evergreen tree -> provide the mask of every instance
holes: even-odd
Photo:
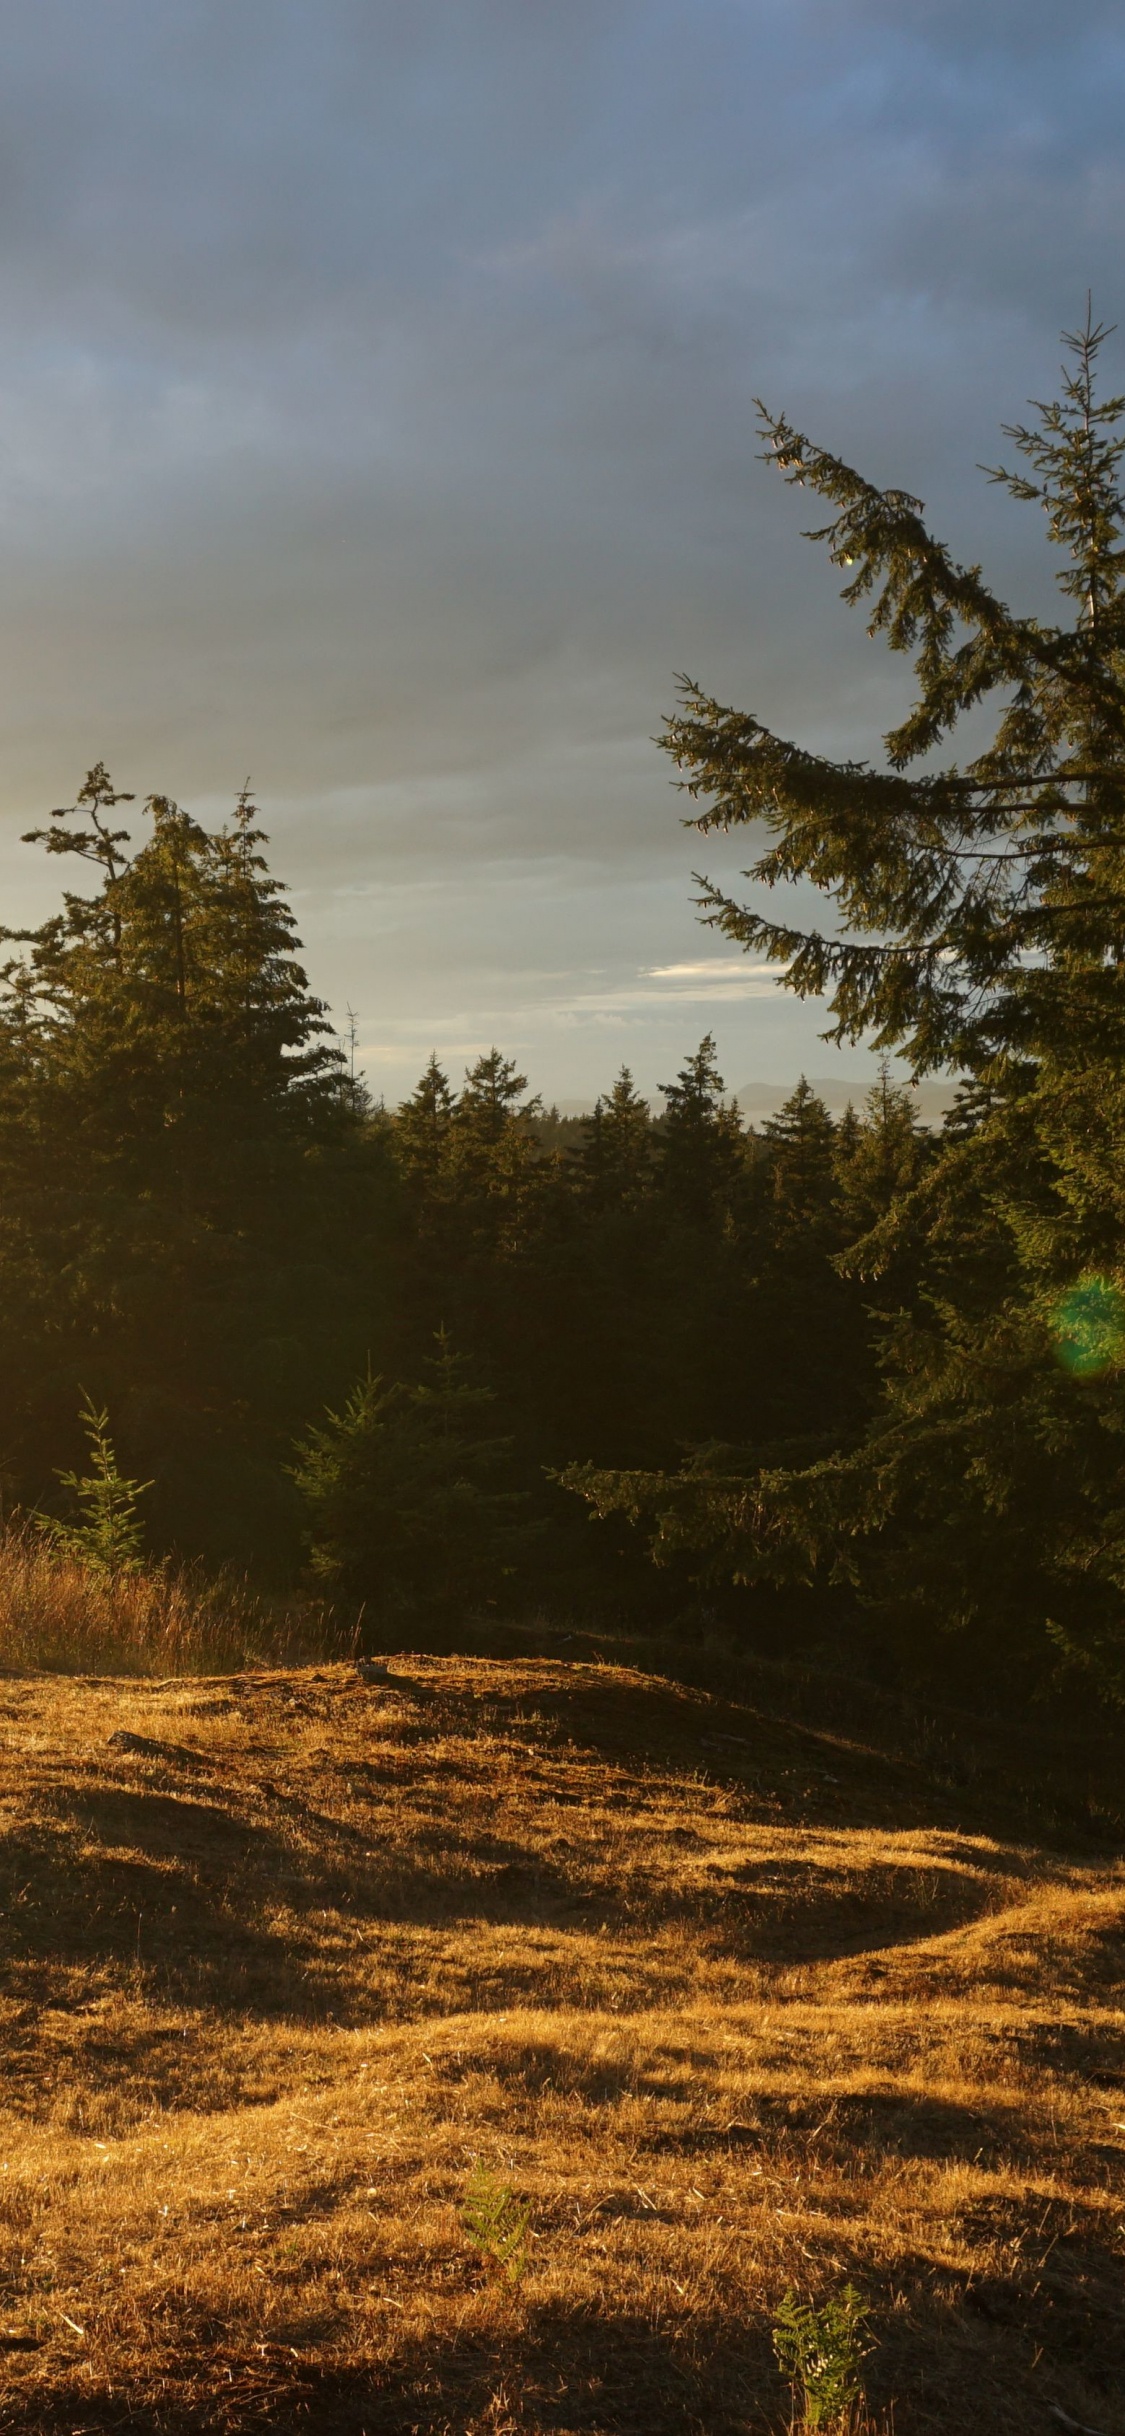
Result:
[[[408,1176],[423,1192],[436,1190],[448,1163],[456,1101],[445,1072],[439,1064],[436,1055],[432,1055],[413,1094],[399,1106],[395,1122],[396,1146]]]
[[[742,1129],[736,1104],[725,1101],[723,1080],[718,1071],[714,1038],[709,1033],[683,1065],[674,1084],[659,1086],[667,1104],[662,1130],[664,1186],[676,1207],[690,1218],[705,1218],[729,1206],[743,1165]]]
[[[121,801],[100,765],[86,781],[73,812],[55,812],[50,830],[29,832],[28,840],[101,866],[103,883],[93,898],[65,892],[63,910],[32,933],[6,934],[26,950],[6,967],[10,1011],[29,1046],[28,1017],[34,1011],[32,1074],[49,1094],[57,1122],[73,1126],[89,1158],[121,1161],[152,1190],[171,1178],[176,1193],[190,1192],[204,1161],[212,1189],[236,1146],[269,1133],[315,1132],[339,1114],[343,1059],[326,1041],[331,1027],[295,956],[295,921],[265,863],[252,803],[244,793],[229,826],[212,835],[163,795],[147,799],[152,836],[131,855],[126,831],[107,829],[102,815]]]
[[[888,1059],[882,1060],[878,1079],[865,1098],[862,1118],[855,1117],[845,1136],[843,1124],[837,1129],[834,1161],[839,1219],[845,1241],[852,1242],[865,1235],[913,1189],[927,1160],[927,1139],[919,1126],[908,1088],[894,1081]]]
[[[108,1410],[95,1408],[88,1396],[83,1402],[79,1418],[88,1442],[90,1471],[81,1475],[70,1469],[56,1473],[63,1488],[70,1492],[74,1513],[66,1520],[36,1513],[34,1520],[55,1551],[101,1573],[116,1575],[138,1571],[143,1561],[143,1534],[137,1512],[140,1499],[154,1484],[128,1479],[120,1471],[110,1434]]]
[[[0,1238],[0,1371],[9,1411],[22,1414],[26,1490],[36,1496],[84,1376],[112,1402],[132,1459],[156,1477],[150,1516],[156,1540],[241,1555],[250,1508],[264,1500],[263,1531],[285,1530],[275,1432],[292,1429],[349,1319],[342,1306],[341,1234],[352,1218],[355,1157],[364,1134],[323,1007],[308,988],[285,895],[268,871],[252,804],[244,793],[226,827],[209,833],[165,796],[148,799],[149,835],[136,847],[113,819],[122,798],[99,764],[77,799],[31,839],[94,870],[94,893],[65,892],[61,910],[34,931],[12,935],[0,1032],[0,1144],[8,1155]]]
[[[455,1353],[443,1329],[423,1384],[388,1384],[369,1375],[352,1391],[344,1406],[311,1431],[292,1470],[308,1519],[312,1569],[317,1578],[385,1619],[400,1611],[441,1609],[501,1594],[534,1536],[524,1492],[502,1485],[511,1465],[512,1440],[487,1434],[487,1420],[495,1400],[491,1390],[473,1383],[464,1357]]]
[[[624,1064],[609,1094],[598,1098],[587,1122],[575,1165],[578,1189],[584,1201],[593,1209],[628,1208],[643,1199],[652,1186],[655,1165],[652,1120],[648,1103],[637,1093],[630,1069]]]
[[[792,1246],[793,1230],[820,1240],[830,1225],[833,1213],[836,1130],[827,1107],[803,1077],[777,1114],[766,1119],[761,1132],[768,1149],[767,1163],[776,1239],[783,1249]]]
[[[1070,616],[1058,623],[1015,613],[929,534],[920,501],[901,489],[878,490],[780,418],[764,417],[765,452],[787,480],[821,493],[834,513],[817,535],[848,574],[844,599],[871,602],[870,631],[915,658],[917,700],[887,740],[885,769],[815,755],[690,687],[667,741],[701,810],[699,830],[762,822],[773,839],[748,874],[765,886],[807,878],[834,901],[834,929],[805,933],[704,883],[706,917],[747,948],[778,960],[799,996],[827,995],[836,1041],[870,1034],[921,1073],[950,1065],[967,1070],[976,1094],[941,1158],[916,1167],[900,1114],[887,1110],[879,1156],[904,1160],[885,1209],[850,1258],[870,1278],[922,1243],[921,1303],[886,1329],[883,1403],[865,1436],[807,1472],[765,1471],[747,1482],[580,1482],[601,1509],[654,1514],[659,1532],[699,1539],[745,1577],[826,1574],[851,1581],[923,1663],[937,1636],[960,1632],[962,1680],[1035,1681],[1054,1647],[1125,1692],[1125,1482],[1121,1380],[1125,1349],[1125,822],[1124,396],[1099,399],[1094,369],[1107,333],[1089,323],[1069,344],[1062,398],[1008,433],[1031,470],[993,477],[1044,511]],[[963,768],[931,761],[961,716],[995,695],[999,704],[994,739]]]
[[[466,1073],[465,1082],[456,1106],[456,1121],[462,1138],[493,1149],[503,1141],[512,1122],[518,1116],[526,1120],[539,1111],[541,1103],[537,1095],[532,1101],[522,1102],[522,1094],[527,1090],[527,1078],[517,1072],[514,1061],[505,1059],[497,1048],[481,1055]]]
[[[836,901],[846,934],[801,933],[704,885],[706,917],[741,944],[785,964],[784,982],[801,996],[828,996],[836,1041],[873,1032],[880,1047],[905,1048],[915,1073],[951,1065],[1031,1087],[1041,1057],[1060,1054],[1069,1066],[1119,1047],[1122,1012],[1116,977],[1121,929],[1119,804],[1123,635],[1120,466],[1125,449],[1125,397],[1097,400],[1093,369],[1106,332],[1090,327],[1069,341],[1077,362],[1038,431],[1008,430],[1041,479],[996,472],[1016,497],[1038,500],[1067,559],[1058,580],[1079,611],[1074,625],[1014,616],[986,587],[977,568],[960,569],[924,526],[921,502],[902,490],[879,491],[779,418],[765,417],[766,454],[789,482],[821,492],[839,512],[819,533],[836,565],[854,569],[842,596],[853,603],[877,593],[868,629],[914,655],[919,697],[909,715],[886,739],[886,771],[809,753],[688,687],[684,713],[670,722],[666,741],[692,795],[711,799],[694,823],[701,832],[761,820],[776,840],[747,874],[767,885],[807,877]],[[966,767],[906,775],[970,709],[997,691],[1005,698],[992,744]]]
[[[457,1226],[468,1244],[521,1256],[538,1221],[542,1164],[534,1126],[543,1105],[538,1095],[526,1100],[527,1080],[495,1047],[469,1067],[453,1113],[450,1146],[451,1174]]]

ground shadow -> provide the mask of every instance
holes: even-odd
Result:
[[[138,1994],[226,2011],[255,2012],[269,2018],[318,2009],[315,1966],[259,1920],[262,1860],[274,1871],[282,1860],[268,1837],[209,1805],[155,1794],[82,1795],[80,1820],[0,1838],[0,1974],[12,1992],[34,1997],[40,1975],[46,1999],[52,1968],[114,1965],[133,1974]],[[96,1820],[104,1830],[105,1848],[91,1840]]]
[[[150,1784],[52,1788],[37,1825],[0,1839],[0,1958],[14,1993],[32,1993],[36,1966],[128,1965],[156,1998],[266,2019],[379,2019],[379,1998],[323,1962],[323,1915],[334,1909],[363,1936],[385,1929],[466,1932],[470,1965],[475,1931],[535,1928],[560,1938],[605,1930],[614,1971],[650,1979],[660,1952],[644,1957],[645,1945],[682,1928],[717,1959],[746,1964],[820,1960],[910,1944],[976,1917],[991,1906],[990,1878],[971,1869],[870,1865],[859,1872],[777,1855],[695,1881],[649,1868],[611,1877],[576,1850],[564,1864],[511,1836],[460,1835],[425,1818],[401,1826],[393,1843],[379,1830],[328,1817],[295,1796],[270,1801],[264,1787],[251,1817],[193,1784],[181,1792]],[[522,1975],[530,2001],[543,1971],[529,1947]],[[494,1962],[484,1947],[477,2000],[487,2007]],[[405,1951],[396,1966],[409,1994],[410,1958]],[[555,1944],[550,1968],[556,1987],[564,1950]]]
[[[378,2354],[323,2357],[315,2345],[215,2343],[155,2362],[146,2382],[138,2369],[110,2384],[61,2365],[58,2381],[46,2386],[41,2375],[13,2381],[0,2408],[0,2428],[17,2436],[245,2436],[265,2430],[281,2436],[470,2436],[502,2428],[511,2436],[694,2436],[738,2436],[788,2425],[788,2396],[773,2355],[768,2314],[761,2303],[729,2314],[665,2318],[530,2303],[515,2293],[487,2332],[431,2333]],[[1034,2245],[1009,2276],[950,2278],[947,2262],[922,2256],[896,2260],[883,2285],[856,2260],[835,2260],[858,2276],[872,2305],[866,2383],[875,2416],[893,2406],[896,2436],[973,2426],[974,2436],[1010,2436],[1013,2427],[1045,2424],[1047,2402],[1056,2400],[1075,2417],[1100,2393],[1111,2413],[1125,2363],[1125,2329],[1119,2305],[1118,2263],[1108,2242],[1079,2227],[1044,2258]]]
[[[163,2378],[161,2394],[92,2392],[90,2380],[72,2382],[23,2410],[13,2394],[0,2410],[0,2427],[16,2436],[124,2436],[239,2436],[268,2428],[273,2436],[372,2436],[444,2436],[497,2425],[555,2436],[694,2436],[744,2436],[748,2410],[768,2402],[780,2416],[785,2400],[765,2329],[715,2323],[693,2327],[690,2341],[678,2342],[638,2317],[607,2318],[558,2308],[527,2312],[516,2299],[509,2324],[493,2334],[405,2346],[391,2365],[286,2357],[280,2344],[257,2354],[220,2350],[179,2378]]]

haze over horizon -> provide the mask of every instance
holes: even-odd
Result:
[[[1124,323],[1125,26],[1109,0],[1089,0],[1079,19],[1034,0],[705,0],[331,0],[40,0],[35,10],[1,5],[6,369],[0,430],[5,536],[0,865],[7,925],[41,917],[66,873],[17,841],[103,757],[120,787],[165,791],[215,821],[252,774],[279,874],[291,883],[311,977],[341,1023],[352,1006],[371,1087],[398,1098],[435,1048],[452,1072],[496,1041],[548,1099],[591,1100],[626,1060],[650,1095],[710,1029],[730,1086],[831,1072],[821,1009],[800,1006],[694,920],[692,868],[733,879],[748,847],[686,835],[655,737],[681,671],[821,750],[871,755],[903,702],[908,675],[837,601],[838,577],[800,536],[802,504],[757,461],[755,393],[875,477],[917,490],[950,546],[1022,605],[1050,609],[1051,567],[1035,512],[1016,508],[974,469],[1000,455],[999,426],[1056,389],[1060,330],[1094,310]],[[1125,387],[1125,335],[1107,349],[1108,382]],[[858,1082],[869,1061],[859,1047],[838,1060]]]

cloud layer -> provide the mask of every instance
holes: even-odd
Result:
[[[730,967],[694,925],[690,871],[700,858],[652,741],[680,668],[812,742],[866,752],[900,707],[904,679],[837,604],[831,574],[799,540],[795,503],[755,460],[752,397],[761,393],[875,474],[921,491],[951,543],[1023,599],[1049,597],[1040,532],[973,472],[996,452],[996,425],[1053,387],[1060,329],[1081,315],[1088,286],[1107,318],[1120,311],[1125,39],[1117,6],[923,0],[473,0],[37,0],[36,9],[0,7],[0,285],[6,342],[0,445],[6,576],[1,613],[0,872],[12,921],[49,902],[51,879],[15,840],[101,754],[124,785],[167,788],[208,814],[252,772],[297,900],[315,981],[338,1008],[355,1005],[374,1077],[396,1093],[435,1043],[455,1058],[495,1036],[560,1096],[595,1091],[626,1055],[650,1089],[709,1024],[732,1076],[826,1070],[816,1015]],[[707,858],[727,878],[740,858],[720,843]]]

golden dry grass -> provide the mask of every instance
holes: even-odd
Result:
[[[768,2329],[787,2284],[819,2299],[851,2277],[873,2306],[869,2405],[877,2426],[1010,2436],[1052,2427],[1050,2404],[1110,2436],[1125,2436],[1123,1867],[1111,1857],[1051,1855],[959,1813],[920,1779],[846,1745],[608,1665],[400,1658],[383,1686],[342,1665],[189,1683],[11,1678],[1,1684],[4,2118],[0,2136],[0,2428],[24,2431],[246,2429],[575,2436],[733,2436],[789,2423]],[[481,2158],[532,2203],[531,2264],[517,2289],[490,2273],[461,2231],[458,2202]]]
[[[303,1601],[266,1598],[240,1577],[227,1574],[210,1579],[189,1569],[159,1564],[110,1576],[51,1546],[30,1522],[0,1530],[0,1669],[87,1674],[91,1669],[133,1675],[200,1674],[210,1669],[297,1662],[345,1654],[355,1636],[337,1629],[330,1609]]]

